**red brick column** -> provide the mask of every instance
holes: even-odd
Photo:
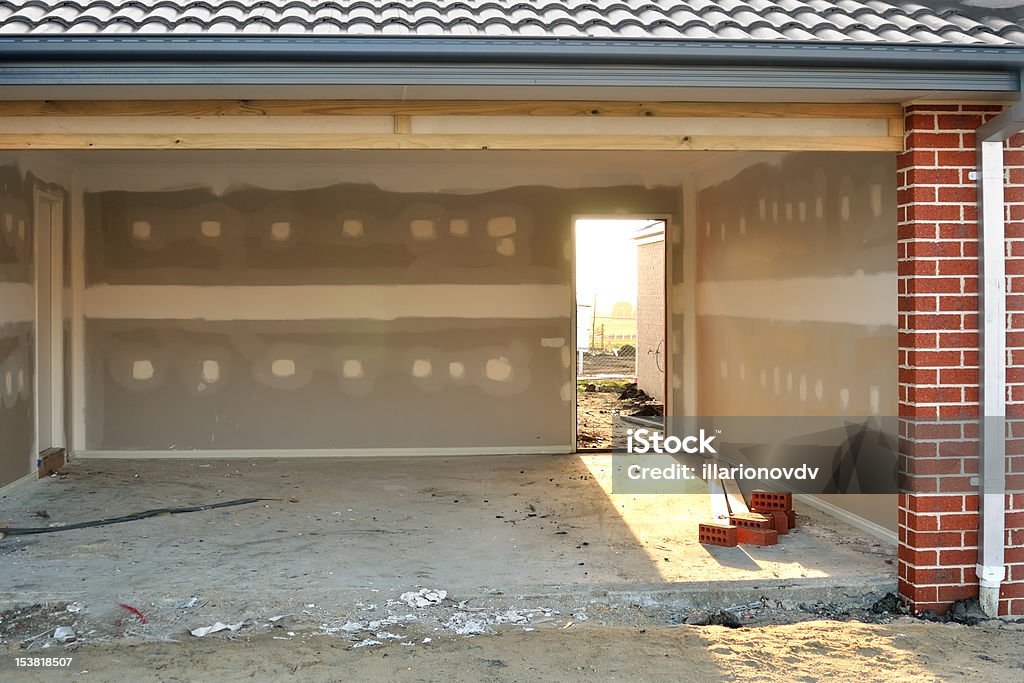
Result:
[[[978,238],[976,182],[968,175],[976,169],[975,128],[1002,109],[996,105],[915,105],[906,108],[905,152],[898,157],[899,393],[901,492],[899,496],[899,593],[913,609],[944,612],[952,601],[977,595],[978,501],[973,477],[978,471],[977,417],[979,412],[979,359]],[[1024,416],[1024,153],[1018,140],[1010,140],[1004,159],[1011,175],[1007,193],[1008,303],[1009,415]],[[1007,540],[1016,547],[1007,550],[1008,577],[1001,591],[1001,610],[1024,615],[1024,495],[1008,495]],[[1020,441],[1008,440],[1008,491],[1022,490],[1024,463]]]

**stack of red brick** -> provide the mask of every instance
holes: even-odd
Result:
[[[745,544],[764,546],[777,544],[779,535],[785,534],[796,525],[796,515],[793,509],[791,492],[782,493],[763,491],[755,491],[751,493],[750,512],[738,512],[730,515],[728,524],[720,523],[700,523],[699,528],[699,542],[703,544],[730,547]]]

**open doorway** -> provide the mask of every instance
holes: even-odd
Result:
[[[617,418],[650,426],[660,426],[664,413],[667,367],[665,293],[665,220],[658,218],[578,218],[574,226],[575,248],[575,364],[576,386],[575,435],[577,450],[611,450],[614,446],[613,427]]]

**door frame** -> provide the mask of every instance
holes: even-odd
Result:
[[[33,323],[35,360],[33,372],[34,400],[34,443],[32,463],[34,469],[37,454],[48,448],[66,446],[64,366],[64,316],[63,305],[64,283],[64,258],[63,247],[65,227],[64,209],[65,201],[63,195],[36,187],[33,197],[34,218],[33,233],[33,279],[35,314]],[[44,225],[41,217],[49,211],[50,221]]]
[[[673,368],[672,358],[674,346],[671,342],[673,330],[672,325],[672,240],[673,230],[682,229],[682,218],[670,213],[652,212],[653,213],[599,214],[581,213],[571,215],[570,235],[571,263],[570,305],[571,312],[569,346],[572,357],[570,365],[571,386],[572,390],[571,431],[570,435],[571,453],[586,452],[602,452],[595,449],[578,450],[577,439],[578,435],[577,398],[578,372],[576,352],[577,336],[577,277],[576,224],[581,220],[628,221],[662,221],[665,227],[664,254],[664,331],[665,370],[663,374],[664,412],[666,417],[672,414],[672,386],[670,379]]]

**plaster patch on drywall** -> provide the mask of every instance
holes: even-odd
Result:
[[[450,378],[456,380],[464,379],[466,371],[465,366],[462,362],[456,361],[451,361],[448,365],[448,373]]]
[[[501,356],[502,357],[491,358],[487,360],[486,367],[486,375],[488,379],[497,382],[508,382],[512,381],[514,374],[512,364],[508,358]]]
[[[411,371],[413,376],[420,379],[429,378],[432,374],[432,362],[426,359],[418,358],[413,361]]]
[[[410,222],[410,232],[412,239],[421,241],[432,240],[436,238],[437,234],[435,221],[426,219],[417,219]]]
[[[503,256],[511,257],[516,255],[516,244],[514,239],[510,238],[502,238],[496,242],[496,251]]]
[[[133,222],[131,230],[133,239],[140,241],[149,241],[152,237],[152,225],[147,221],[138,220]]]
[[[302,345],[293,343],[277,343],[269,346],[262,358],[256,359],[252,366],[252,376],[261,383],[271,388],[286,391],[294,391],[307,385],[312,378],[313,372],[312,363],[306,362],[307,353]]]
[[[354,379],[359,379],[364,376],[364,372],[362,362],[357,359],[346,359],[342,361],[342,377],[347,380]]]
[[[152,362],[147,359],[139,359],[133,361],[131,374],[133,379],[137,381],[144,381],[152,379],[154,375],[154,368]]]
[[[487,219],[486,230],[489,236],[493,238],[499,238],[508,237],[516,233],[517,229],[517,219],[513,216],[501,216]]]
[[[200,228],[201,234],[205,237],[211,239],[215,239],[221,236],[221,225],[220,221],[211,220],[201,221]]]
[[[201,364],[201,371],[200,375],[203,382],[209,384],[214,383],[220,380],[220,366],[217,360],[204,360]]]
[[[290,222],[286,221],[278,221],[271,224],[269,230],[269,236],[272,241],[279,242],[284,242],[291,238],[292,234],[292,227]]]
[[[356,219],[344,219],[342,226],[342,233],[345,237],[354,238],[362,237],[365,233],[365,228],[362,220]]]
[[[118,385],[131,392],[142,393],[157,391],[165,382],[170,368],[165,354],[160,350],[141,344],[128,343],[105,349],[107,367],[113,379]]]

